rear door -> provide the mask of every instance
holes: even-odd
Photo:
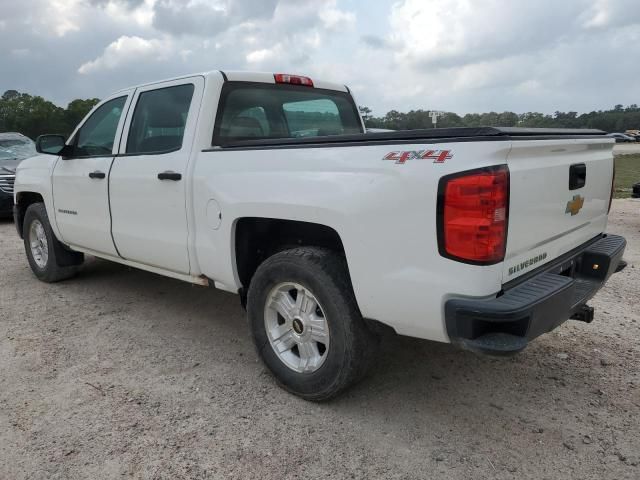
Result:
[[[535,140],[514,141],[507,160],[510,173],[510,196],[507,247],[502,281],[507,282],[556,258],[602,233],[606,227],[611,192],[613,169],[612,141],[604,138],[575,138],[569,139]]]
[[[115,244],[121,256],[126,259],[180,273],[189,273],[190,268],[187,244],[188,238],[187,204],[187,169],[205,80],[200,76],[155,84],[137,89],[125,125],[120,146],[120,155],[114,160],[110,180],[110,199],[112,218],[112,232]]]
[[[118,149],[118,142],[124,123],[125,113],[129,105],[133,90],[118,93],[99,104],[80,126],[68,143],[73,146],[73,153],[68,157],[60,158],[56,163],[52,177],[54,212],[58,228],[65,243],[104,254],[118,256],[112,240],[108,193],[108,176],[115,155]]]

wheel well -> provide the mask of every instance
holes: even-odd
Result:
[[[319,224],[299,221],[265,218],[248,217],[237,220],[235,234],[235,251],[237,272],[245,292],[258,266],[268,257],[280,251],[301,245],[322,247],[330,249],[344,255],[344,248],[339,235],[335,230],[327,226]]]
[[[22,239],[23,226],[24,218],[27,208],[31,205],[35,203],[44,203],[44,199],[40,194],[32,192],[19,192],[16,197],[16,212],[17,214],[15,218],[16,226],[17,231]]]

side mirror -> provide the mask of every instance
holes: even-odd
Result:
[[[65,146],[65,137],[61,135],[49,134],[38,136],[36,140],[36,149],[38,153],[48,154],[55,155],[59,155]]]

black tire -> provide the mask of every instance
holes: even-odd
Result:
[[[84,254],[72,251],[58,241],[53,232],[50,225],[45,207],[43,203],[34,203],[26,209],[23,225],[23,235],[25,250],[29,264],[33,272],[38,279],[45,282],[50,283],[56,282],[67,279],[73,276],[77,273],[79,266],[84,262]],[[32,224],[37,221],[40,222],[44,230],[47,242],[47,247],[48,257],[45,265],[39,266],[34,257],[30,244],[30,231]]]
[[[379,340],[377,336],[367,328],[358,308],[352,288],[345,259],[340,255],[327,249],[311,247],[300,247],[277,253],[266,260],[259,266],[251,281],[248,293],[247,308],[252,337],[261,358],[283,388],[307,400],[321,401],[330,399],[358,381],[364,376],[374,358]],[[329,328],[330,342],[325,360],[318,369],[312,372],[300,373],[288,367],[276,354],[269,341],[265,324],[265,306],[271,289],[284,282],[293,282],[311,290],[321,306]]]

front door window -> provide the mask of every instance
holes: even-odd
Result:
[[[107,156],[112,154],[113,146],[118,125],[126,100],[127,96],[123,96],[110,100],[102,105],[90,116],[77,133],[73,156],[78,157]]]

